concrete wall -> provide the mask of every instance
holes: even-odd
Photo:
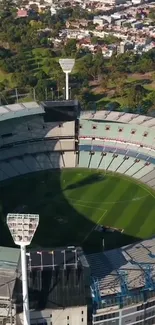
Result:
[[[149,324],[155,324],[155,305],[149,305],[150,303],[147,304],[139,305],[140,306],[137,305],[122,309],[116,312],[113,311],[112,310],[110,314],[108,310],[106,313],[103,309],[101,310],[97,310],[97,312],[93,317],[93,325],[133,325],[138,324],[136,325],[141,325],[141,322],[146,325]]]
[[[31,325],[46,324],[49,325],[87,325],[87,306],[78,306],[78,307],[59,309],[47,309],[40,311],[31,311],[30,313]],[[23,313],[22,313],[18,315],[18,325],[23,325]]]

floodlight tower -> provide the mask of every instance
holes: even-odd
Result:
[[[75,63],[75,59],[59,59],[59,63],[62,69],[66,76],[66,100],[69,100],[69,75],[71,72],[73,68]]]
[[[39,223],[39,215],[31,214],[8,214],[7,217],[7,224],[15,244],[20,246],[21,250],[21,261],[22,277],[23,309],[23,313],[24,325],[30,325],[29,304],[28,293],[27,274],[26,253],[26,246],[28,246],[31,242]]]

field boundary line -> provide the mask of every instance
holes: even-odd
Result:
[[[101,201],[91,201],[76,199],[69,197],[67,198],[70,200],[76,202],[88,203],[96,205],[95,204],[103,203],[104,204],[110,204],[108,205],[113,204],[122,203],[133,202],[138,201],[148,196],[149,196],[149,194],[144,196],[143,196],[131,199],[132,200],[124,200],[120,201],[122,200],[116,201],[103,201],[105,200]]]
[[[108,211],[105,209],[99,208],[97,207],[84,204],[79,203],[77,202],[76,204],[76,201],[74,205],[77,206],[79,206],[87,208],[92,208],[93,209],[94,208],[98,210],[102,210],[101,211],[105,210]],[[84,201],[83,200],[83,202],[84,202]]]
[[[94,225],[90,231],[89,233],[88,231],[88,233],[82,241],[82,244],[85,242],[95,229],[97,225],[99,225],[100,222],[103,218],[107,212],[106,208],[105,210],[104,208],[104,212],[98,220],[96,224]]]
[[[150,195],[155,199],[155,194],[154,194],[147,188],[144,186],[143,188],[143,185],[139,184],[139,185],[142,189],[147,191],[149,194]]]
[[[92,206],[84,204],[82,204],[79,202],[80,203],[76,202],[74,204],[75,206],[79,206],[87,208],[91,208],[91,209],[95,208],[95,209],[103,211],[104,210],[108,211],[105,209],[99,208],[92,205]],[[56,201],[62,203],[64,202],[61,200]],[[83,202],[85,202],[84,200]]]

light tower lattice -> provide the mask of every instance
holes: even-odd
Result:
[[[61,59],[60,58],[59,63],[62,69],[66,76],[66,87],[65,85],[66,93],[66,100],[69,100],[69,75],[71,72],[73,68],[75,63],[75,59],[69,59],[65,58],[67,59]]]
[[[28,294],[27,272],[26,255],[26,246],[30,245],[34,235],[39,223],[39,215],[33,214],[8,214],[7,217],[7,224],[15,244],[21,247],[21,262],[22,278],[22,282],[23,304],[23,317],[24,325],[30,325],[29,303]]]

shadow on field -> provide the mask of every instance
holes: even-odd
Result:
[[[101,173],[95,173],[97,174],[93,174],[88,176],[82,180],[76,182],[76,184],[74,183],[67,186],[64,190],[71,190],[79,188],[84,186],[91,185],[95,183],[102,182],[104,180],[106,180],[106,176]]]
[[[110,249],[138,241],[141,238],[136,238],[120,233],[104,233],[95,231],[95,224],[90,220],[80,213],[66,200],[61,187],[61,170],[51,170],[26,175],[9,180],[0,185],[0,200],[2,208],[1,214],[0,227],[1,230],[0,245],[13,246],[13,242],[5,222],[7,213],[14,212],[14,211],[24,213],[39,213],[40,217],[40,224],[34,238],[32,246],[36,248],[43,247],[53,247],[67,245],[81,245],[86,252],[93,252],[103,250],[103,237],[104,239],[105,249]],[[86,184],[91,184],[100,180],[100,175],[94,175],[93,177],[89,177],[77,184],[77,188]],[[68,188],[74,188],[69,186],[68,186]]]
[[[114,232],[112,233],[105,233],[104,235],[105,245],[105,249],[112,249],[127,245],[133,243],[134,243],[141,240],[141,238],[138,238],[125,234],[126,233]]]
[[[79,212],[69,203],[64,194],[64,190],[71,190],[106,180],[106,176],[101,173],[90,174],[82,180],[77,182],[76,184],[72,182],[72,172],[67,174],[68,179],[66,183],[62,182],[62,172],[60,168],[57,169],[47,170],[47,166],[53,166],[53,161],[51,161],[51,152],[47,151],[48,145],[46,147],[46,136],[49,130],[43,127],[42,134],[43,141],[37,142],[38,153],[32,154],[26,154],[25,149],[25,142],[23,147],[21,141],[18,145],[20,149],[18,153],[24,156],[16,157],[18,167],[14,174],[16,175],[18,170],[18,176],[0,183],[0,245],[9,246],[13,246],[13,242],[10,233],[6,224],[6,219],[7,213],[22,213],[39,214],[40,218],[39,226],[33,239],[32,246],[36,248],[43,247],[51,247],[71,245],[81,245],[85,251],[92,252],[102,250],[102,246],[103,236],[105,236],[105,248],[108,249],[135,241],[136,239],[124,234],[105,234],[95,230],[96,225],[93,221],[89,219],[89,215],[85,216]],[[47,110],[44,120],[45,123],[51,121],[59,121],[61,112],[61,120],[66,122],[66,114],[64,110],[54,108],[53,110]],[[7,161],[2,161],[7,175],[7,170],[11,165],[11,169],[15,168],[12,162],[12,151],[8,146],[7,155]],[[60,167],[59,154],[54,154],[54,166]],[[112,183],[106,190],[105,198],[111,191],[111,187],[115,185]],[[110,214],[115,216],[115,208]],[[0,154],[3,158],[3,151],[0,150]],[[41,162],[40,160],[40,153],[45,153],[41,155]],[[105,220],[107,226],[109,220]],[[47,102],[47,107],[51,104]],[[13,131],[18,133],[18,129]],[[29,173],[24,175],[25,171]],[[59,125],[60,122],[55,122]],[[54,122],[54,127],[57,125]],[[32,141],[35,145],[35,140]]]

